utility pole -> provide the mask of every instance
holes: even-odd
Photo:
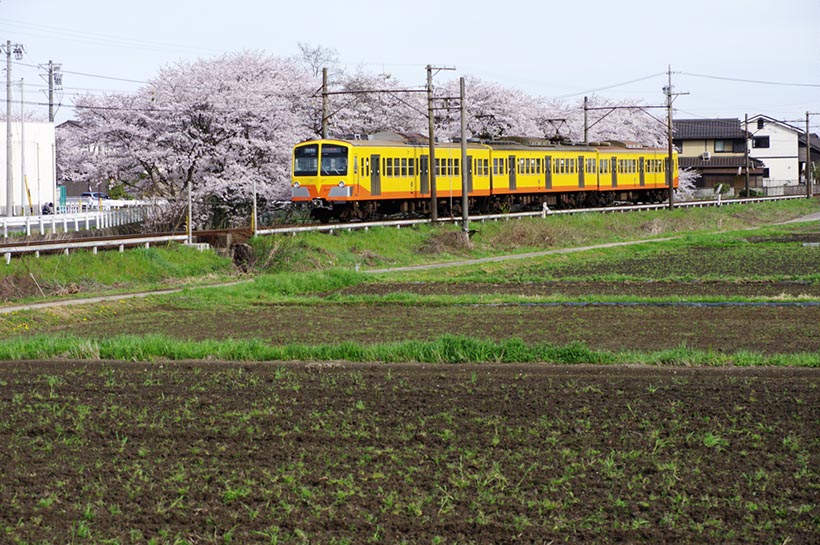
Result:
[[[805,133],[806,141],[806,152],[805,175],[807,190],[807,198],[811,199],[813,197],[811,173],[811,147],[809,127],[809,120],[810,114],[807,110],[806,115],[806,129]]]
[[[321,131],[322,139],[327,139],[328,137],[328,86],[328,70],[326,67],[322,69],[322,126]]]
[[[54,110],[54,93],[55,89],[60,89],[62,85],[62,74],[60,71],[62,65],[49,60],[47,65],[39,65],[39,68],[46,70],[46,74],[40,76],[45,79],[48,85],[48,90],[43,92],[47,93],[49,112],[49,121],[54,122],[55,113]]]
[[[745,147],[745,197],[748,198],[750,197],[750,176],[749,167],[750,169],[749,160],[749,144],[748,121],[748,114],[745,114],[745,133],[744,137]]]
[[[438,218],[436,187],[436,183],[434,133],[433,101],[432,76],[433,67],[427,64],[427,87],[428,109],[428,136],[429,154],[428,173],[430,184],[431,202],[430,200],[431,214],[431,221],[436,222]]]
[[[668,84],[664,89],[667,96],[667,133],[668,147],[667,172],[668,193],[669,207],[670,211],[674,209],[674,180],[673,171],[674,167],[673,146],[673,109],[672,111],[673,96],[685,95],[689,93],[673,93],[672,90],[671,65],[668,66]]]
[[[6,82],[7,95],[6,136],[7,151],[6,156],[7,163],[6,176],[6,213],[8,217],[13,217],[13,172],[12,149],[12,134],[11,125],[12,109],[11,86],[11,55],[13,50],[16,60],[21,60],[25,47],[21,44],[13,44],[8,39],[5,46],[5,51],[7,59]]]
[[[469,242],[469,211],[468,194],[469,190],[467,146],[466,133],[466,106],[465,77],[460,77],[460,128],[461,160],[462,166],[461,170],[462,178],[462,230],[465,241],[465,243]]]
[[[584,106],[583,104],[584,112],[584,145],[588,145],[589,141],[588,136],[588,98],[586,95],[584,98]]]
[[[33,210],[31,206],[31,200],[30,193],[28,190],[26,176],[25,151],[25,123],[24,118],[25,114],[24,97],[24,81],[21,77],[20,84],[20,112],[21,116],[20,121],[20,143],[21,165],[21,216],[25,216],[25,197],[28,193],[29,198],[30,212],[33,216]]]
[[[427,75],[428,120],[429,158],[429,166],[428,166],[430,185],[431,199],[430,203],[431,209],[431,222],[436,222],[438,218],[435,161],[435,138],[433,96],[433,89],[432,85],[433,77],[433,70],[455,70],[455,68],[439,67],[434,67],[431,65],[426,65]]]
[[[6,214],[9,218],[13,216],[13,188],[12,184],[13,174],[12,151],[11,108],[11,104],[12,100],[11,95],[11,42],[7,41],[6,45],[7,67],[7,97],[6,136],[7,143],[6,158],[7,165],[6,176]]]

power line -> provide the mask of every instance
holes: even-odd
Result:
[[[81,42],[96,44],[112,45],[117,47],[152,50],[167,51],[169,48],[191,53],[212,52],[216,54],[217,50],[206,48],[193,48],[178,44],[129,39],[117,36],[79,31],[65,28],[34,24],[20,21],[7,20],[0,22],[0,26],[13,29],[22,28],[23,32],[46,35],[50,37],[62,37]]]
[[[720,80],[744,83],[748,83],[768,85],[800,87],[820,88],[820,84],[819,84],[784,82],[779,82],[747,79],[708,75],[685,72],[674,72],[677,74],[708,79]]]
[[[568,98],[586,95],[613,88],[620,87],[665,75],[667,72],[660,72],[632,80],[627,81],[598,88],[575,93],[567,94],[554,97],[555,99]]]

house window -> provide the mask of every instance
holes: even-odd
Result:
[[[770,172],[769,168],[764,168],[763,171],[763,178],[770,178]]]
[[[760,130],[764,128],[765,124],[764,120],[762,119],[758,119],[757,122],[757,129]]]
[[[757,136],[753,138],[753,148],[770,148],[770,136]]]
[[[714,146],[714,150],[716,153],[729,152],[733,151],[733,147],[731,141],[723,140],[715,140]]]

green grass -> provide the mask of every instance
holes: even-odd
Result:
[[[214,252],[203,252],[176,244],[163,247],[142,248],[130,249],[124,252],[108,251],[95,255],[90,252],[80,251],[66,255],[48,255],[38,258],[28,255],[12,259],[9,265],[0,266],[0,283],[29,282],[32,277],[44,291],[70,294],[80,291],[91,292],[133,291],[143,289],[167,288],[169,284],[196,284],[219,279],[226,279],[235,273],[231,260],[220,256]]]
[[[781,222],[818,211],[816,201],[807,199],[749,205],[715,208],[664,210],[639,213],[565,215],[481,223],[471,222],[472,235],[469,246],[463,244],[459,236],[460,227],[450,224],[435,226],[424,224],[406,228],[376,228],[366,231],[346,231],[343,225],[332,233],[307,233],[292,237],[259,237],[251,242],[260,258],[256,265],[261,272],[304,272],[338,267],[352,269],[382,268],[537,251],[686,234],[690,236],[742,229]]]
[[[688,244],[695,244],[701,236],[717,230],[739,229],[791,219],[816,211],[816,201],[796,200],[745,206],[622,214],[585,214],[470,224],[474,231],[469,245],[462,244],[458,227],[451,225],[421,225],[410,228],[378,228],[367,231],[345,231],[343,225],[332,234],[307,233],[294,237],[268,236],[251,240],[257,255],[253,273],[276,273],[276,282],[295,287],[299,274],[332,269],[368,269],[420,264],[659,237],[686,233]],[[6,289],[14,300],[33,300],[41,290],[47,295],[95,294],[163,288],[169,285],[194,285],[229,277],[235,270],[230,260],[211,252],[200,252],[177,245],[165,247],[131,249],[124,252],[102,252],[97,255],[81,251],[68,255],[47,255],[37,259],[32,256],[12,259],[10,266],[0,267],[0,282],[5,285],[28,284],[22,296],[14,296],[15,289]],[[533,276],[543,279],[543,270],[528,271],[514,261],[501,265],[470,268],[403,275],[395,278],[478,281],[527,281]],[[624,254],[628,250],[618,249],[607,253],[602,251],[571,259],[607,259]],[[569,279],[559,266],[564,257],[551,259],[551,268]],[[292,273],[297,276],[288,281],[281,273]],[[643,247],[629,252],[654,251]],[[731,239],[724,239],[714,243],[724,244]]]
[[[636,364],[674,366],[775,366],[820,367],[817,354],[786,354],[768,355],[746,352],[732,354],[693,350],[683,346],[653,353],[593,351],[581,342],[559,347],[549,343],[525,343],[518,339],[495,342],[445,334],[434,341],[409,341],[368,345],[348,342],[336,344],[307,345],[295,344],[281,346],[268,344],[259,340],[185,341],[158,335],[144,336],[125,336],[95,340],[69,336],[35,336],[11,339],[0,345],[0,360],[78,359],[140,361],[186,360],[263,361],[338,361],[361,362],[477,363],[617,364]]]

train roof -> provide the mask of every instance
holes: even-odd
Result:
[[[616,151],[620,153],[633,153],[667,151],[663,148],[647,147],[636,142],[611,140],[602,142],[591,142],[587,144],[577,144],[536,137],[527,137],[513,136],[500,140],[468,140],[467,146],[469,149],[520,150],[532,151],[537,150],[589,152],[599,152]],[[308,140],[299,144],[317,143],[322,141],[343,143],[356,147],[425,147],[429,145],[429,140],[426,136],[416,133],[394,132],[380,132],[363,138],[359,135],[349,135],[349,137]],[[452,142],[436,142],[436,148],[459,148],[461,143],[457,140]]]

